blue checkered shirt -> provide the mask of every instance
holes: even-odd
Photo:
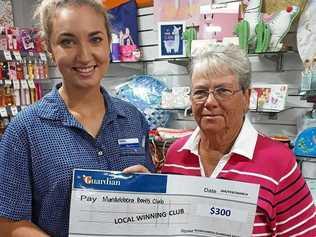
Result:
[[[153,172],[154,168],[150,157],[148,145],[148,126],[142,114],[131,104],[110,96],[105,90],[101,88],[102,93],[106,102],[108,109],[98,136],[94,138],[85,131],[83,127],[69,112],[57,89],[56,87],[52,91],[35,104],[21,111],[9,125],[0,143],[0,216],[14,220],[30,220],[51,236],[68,236],[72,172],[74,168],[89,169],[120,170],[133,165],[142,164]],[[118,139],[138,138],[140,144],[138,148],[121,147],[118,143]]]

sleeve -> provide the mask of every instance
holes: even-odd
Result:
[[[279,236],[316,236],[316,226],[315,207],[313,198],[307,185],[297,164],[295,157],[290,150],[283,155],[288,157],[291,159],[285,159],[286,157],[281,158],[285,160],[290,160],[285,171],[279,182],[277,193],[275,195],[275,212],[276,220],[275,218],[276,234]]]
[[[17,127],[17,123],[11,122],[7,128],[0,142],[0,216],[6,218],[14,220],[31,220],[32,212],[32,205],[31,170],[30,154],[27,143],[27,137],[23,135],[23,128]]]

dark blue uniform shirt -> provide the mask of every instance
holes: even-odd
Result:
[[[89,169],[120,170],[133,165],[140,164],[153,171],[154,167],[151,160],[148,145],[148,125],[142,114],[131,104],[110,96],[102,87],[101,90],[108,108],[99,133],[95,139],[85,131],[83,127],[69,112],[63,100],[59,94],[56,87],[52,91],[35,104],[21,111],[9,125],[0,143],[0,216],[14,220],[30,220],[51,236],[68,236],[72,172],[74,168]],[[122,146],[118,143],[119,139],[138,138],[139,146]]]

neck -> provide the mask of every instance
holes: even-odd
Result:
[[[200,146],[204,148],[202,149],[213,151],[217,151],[221,153],[222,154],[226,154],[230,152],[233,145],[238,135],[241,128],[241,126],[238,128],[233,130],[232,128],[228,128],[223,131],[223,132],[215,134],[208,134],[204,132],[201,129],[200,134]]]
[[[104,107],[104,99],[99,86],[94,88],[85,89],[79,90],[76,88],[69,88],[64,84],[58,90],[60,95],[63,99],[65,103],[69,110],[76,110],[80,111],[100,109],[100,107]]]

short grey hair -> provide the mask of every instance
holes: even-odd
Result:
[[[206,78],[214,77],[215,76],[236,75],[240,86],[244,91],[250,87],[251,81],[251,65],[249,59],[244,51],[237,46],[232,44],[225,45],[221,44],[215,44],[196,49],[192,54],[193,58],[191,62],[190,73],[192,78],[193,74]]]
[[[111,31],[107,14],[105,9],[102,4],[100,0],[42,0],[37,7],[34,14],[34,18],[38,20],[42,38],[48,43],[52,32],[52,20],[55,14],[56,14],[56,10],[70,6],[88,6],[95,10],[99,14],[104,16],[105,23],[105,27],[109,43],[111,42]]]

